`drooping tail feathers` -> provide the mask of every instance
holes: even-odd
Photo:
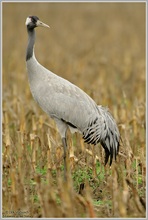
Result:
[[[110,155],[110,165],[111,167],[113,156],[115,159],[115,161],[119,150],[119,146],[120,136],[118,128],[116,123],[115,120],[111,114],[108,109],[101,106],[98,106],[98,110],[99,110],[104,120],[104,124],[105,124],[104,128],[103,135],[100,141],[101,144],[105,150],[105,165],[108,161]]]
[[[83,137],[85,141],[85,142],[90,143],[95,145],[100,142],[105,151],[105,166],[107,163],[110,156],[110,166],[111,166],[113,158],[116,160],[116,156],[117,156],[119,150],[119,146],[120,136],[118,128],[116,123],[114,119],[111,114],[107,108],[101,106],[97,106],[98,110],[98,114],[92,117],[89,121],[87,128],[84,129],[83,133]]]

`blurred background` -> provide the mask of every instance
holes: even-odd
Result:
[[[36,57],[41,64],[55,73],[67,79],[76,84],[89,93],[95,100],[98,104],[109,105],[111,100],[115,104],[120,102],[124,93],[130,101],[138,100],[144,101],[145,97],[145,3],[3,3],[3,91],[10,90],[16,85],[19,94],[29,91],[28,85],[25,62],[27,39],[28,38],[25,23],[27,16],[32,15],[36,15],[44,22],[50,26],[50,30],[42,29],[38,29],[37,34],[35,50]]]
[[[145,139],[146,124],[145,119],[146,71],[146,23],[146,3],[129,3],[125,2],[115,3],[48,3],[2,2],[2,71],[3,125],[3,213],[4,217],[15,217],[14,213],[10,213],[10,210],[25,210],[23,217],[145,217],[146,162]],[[36,37],[35,54],[38,61],[49,70],[67,79],[81,88],[95,100],[98,105],[108,106],[117,122],[122,139],[117,163],[113,163],[112,169],[108,166],[104,168],[104,153],[101,147],[92,148],[92,146],[84,144],[80,135],[72,136],[68,134],[68,140],[71,169],[68,182],[63,185],[62,180],[62,161],[63,149],[61,145],[61,140],[53,122],[39,107],[32,98],[29,87],[25,61],[28,38],[25,24],[26,18],[30,15],[37,15],[40,20],[49,25],[51,29],[36,28]],[[81,195],[80,189],[82,185],[86,186],[84,195]],[[17,217],[21,217],[20,213]]]

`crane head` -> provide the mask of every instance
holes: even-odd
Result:
[[[40,19],[36,16],[31,16],[27,17],[27,18],[25,23],[27,27],[27,28],[32,29],[36,28],[37,27],[45,27],[50,28],[48,25],[39,20]]]

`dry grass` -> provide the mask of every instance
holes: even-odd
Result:
[[[146,171],[146,160],[145,135],[146,131],[145,116],[145,3],[38,3],[3,3],[3,131],[2,152],[3,168],[2,199],[3,217],[105,217],[146,217],[145,209]],[[110,169],[108,165],[104,168],[104,152],[100,146],[94,147],[84,144],[80,135],[76,134],[72,136],[68,133],[69,158],[68,162],[68,180],[66,184],[63,180],[63,151],[60,138],[53,121],[40,109],[31,96],[28,84],[25,62],[25,53],[27,42],[26,28],[24,24],[26,17],[31,14],[38,15],[40,19],[51,26],[50,30],[37,29],[36,54],[38,61],[54,72],[76,84],[89,94],[97,103],[109,107],[117,121],[122,138],[119,156]]]

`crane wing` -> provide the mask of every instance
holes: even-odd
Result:
[[[79,130],[82,131],[85,127],[87,123],[88,118],[92,115],[98,114],[97,113],[97,106],[95,102],[82,90],[73,84],[66,80],[54,74],[48,70],[43,67],[42,67],[40,71],[40,64],[38,64],[38,68],[36,72],[37,75],[38,73],[38,79],[40,76],[40,82],[39,79],[37,84],[36,81],[36,77],[34,73],[34,76],[29,75],[31,76],[29,77],[34,77],[34,79],[31,79],[32,85],[31,89],[33,96],[36,101],[45,112],[53,118],[56,118],[64,121],[72,125]],[[47,73],[50,72],[50,74]]]

